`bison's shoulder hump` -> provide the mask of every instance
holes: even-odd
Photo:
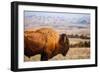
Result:
[[[43,34],[48,37],[46,38],[50,41],[54,41],[58,42],[59,38],[59,35],[57,31],[51,28],[41,28],[35,31]]]

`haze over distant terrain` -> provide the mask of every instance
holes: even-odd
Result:
[[[67,13],[62,12],[64,13],[58,12],[44,12],[30,11],[24,11],[24,22],[25,30],[30,29],[32,29],[42,27],[51,27],[55,29],[60,33],[76,34],[81,34],[90,35],[90,14],[78,13],[69,13],[65,12]]]

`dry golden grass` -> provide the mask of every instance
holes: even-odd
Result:
[[[48,59],[52,61],[53,60],[68,60],[81,59],[89,59],[90,57],[90,48],[70,48],[68,52],[65,57],[60,54],[59,54],[55,56],[51,59]],[[34,55],[36,56],[32,56],[31,58],[26,57],[25,55],[24,60],[24,61],[28,62],[29,61],[40,61],[40,59],[41,55]]]
[[[90,48],[70,48],[68,54],[66,56],[67,59],[89,59],[90,57]]]
[[[76,38],[69,38],[70,44],[76,44],[80,42],[90,41],[90,39],[86,39]]]
[[[25,62],[32,61],[40,61],[41,55],[38,54],[38,55],[33,56],[29,58],[26,56],[24,56],[24,60]]]
[[[90,57],[90,49],[88,48],[70,48],[68,52],[65,57],[60,54],[59,54],[51,59],[49,60],[65,60],[78,59],[89,59]]]

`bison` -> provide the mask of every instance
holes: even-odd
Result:
[[[25,31],[24,38],[24,54],[29,57],[33,56],[37,54],[41,54],[41,61],[44,61],[49,59],[57,55],[58,54],[62,54],[64,57],[66,55],[69,49],[69,42],[68,38],[66,34],[59,34],[54,30],[51,28],[41,28],[39,29],[38,29],[34,31]]]

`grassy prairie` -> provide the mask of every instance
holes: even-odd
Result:
[[[69,60],[73,59],[71,60],[76,59],[89,59],[90,57],[90,48],[70,48],[68,52],[65,57],[60,54],[59,54],[55,56],[51,59],[48,60]],[[32,56],[31,58],[26,57],[25,55],[24,60],[25,61],[40,61],[40,59],[41,55],[34,55],[36,56]]]
[[[70,44],[75,44],[81,42],[90,41],[90,39],[86,39],[76,38],[69,38]]]
[[[70,49],[66,55],[65,57],[60,54],[59,54],[51,59],[49,60],[68,60],[81,59],[89,59],[90,57],[90,49],[88,48],[70,48]]]

